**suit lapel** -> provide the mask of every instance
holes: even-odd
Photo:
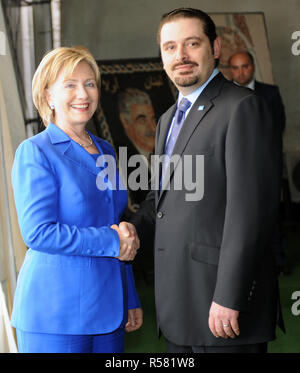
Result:
[[[206,96],[201,94],[196,101],[192,107],[187,117],[186,118],[174,147],[173,154],[183,155],[182,154],[189,140],[193,133],[200,123],[201,121],[211,108],[213,105],[212,101]],[[202,110],[198,109],[202,107]]]
[[[83,168],[89,172],[93,173],[96,176],[99,172],[99,167],[96,166],[96,163],[92,156],[78,144],[74,143],[67,134],[54,124],[50,123],[47,128],[48,133],[52,143],[62,154],[62,155],[70,160],[77,166]],[[100,153],[99,155],[103,155],[99,144],[96,138],[91,134],[90,134]]]
[[[99,168],[96,166],[96,162],[90,154],[86,151],[79,145],[72,143],[67,148],[64,153],[65,158],[66,157],[79,167],[83,168],[87,171],[92,173],[96,176],[99,172]]]
[[[161,121],[161,127],[157,145],[156,150],[156,154],[160,155],[164,154],[164,151],[165,143],[170,126],[176,110],[176,104],[175,104],[171,107],[170,107],[168,111],[162,116]]]

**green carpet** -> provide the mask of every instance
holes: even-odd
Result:
[[[286,335],[278,328],[276,332],[277,336],[276,340],[269,343],[268,348],[268,352],[273,353],[300,353],[300,316],[294,316],[291,310],[292,305],[296,300],[291,299],[293,292],[300,291],[300,224],[289,227],[286,230],[286,250],[291,271],[291,274],[279,277],[280,294],[283,314],[286,330]],[[135,270],[136,284],[138,290],[144,313],[144,322],[142,328],[135,332],[126,334],[125,343],[125,352],[140,353],[156,353],[165,352],[165,346],[163,338],[159,339],[157,336],[155,316],[154,293],[153,285],[151,282],[147,285],[140,271]],[[300,312],[300,304],[298,308]]]
[[[297,301],[292,299],[293,292],[300,291],[300,224],[288,228],[286,232],[287,236],[287,253],[289,265],[291,269],[291,274],[279,277],[280,296],[283,314],[286,330],[286,334],[282,333],[282,331],[277,328],[277,339],[269,343],[269,347],[268,351],[272,353],[300,353],[300,315],[296,316],[292,313],[291,308],[293,303]],[[300,312],[300,305],[298,309]]]
[[[126,334],[125,341],[125,352],[129,352],[156,353],[165,352],[165,346],[163,338],[158,339],[157,332],[155,314],[154,293],[154,289],[152,284],[146,284],[142,276],[137,271],[136,278],[136,284],[142,306],[143,310],[144,321],[142,327],[138,330],[134,332]]]

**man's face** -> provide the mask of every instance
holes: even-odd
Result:
[[[230,65],[230,70],[232,75],[232,79],[237,83],[243,86],[246,86],[250,83],[253,78],[255,67],[252,63],[248,55],[243,53],[240,53],[231,58]]]
[[[215,59],[219,58],[221,46],[219,37],[214,42],[213,52],[211,46],[209,39],[204,32],[202,21],[196,18],[180,18],[163,25],[160,36],[160,46],[163,64],[166,72],[169,77],[181,93],[185,95],[192,92],[203,84],[210,77],[215,65]]]
[[[154,151],[155,143],[155,139],[156,123],[155,114],[152,105],[146,104],[131,104],[131,110],[130,121],[126,120],[125,116],[122,114],[120,118],[123,124],[125,131],[127,135],[137,147],[145,151],[150,152]]]

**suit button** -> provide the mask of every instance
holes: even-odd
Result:
[[[163,217],[163,214],[160,210],[157,214],[157,216],[159,219]]]

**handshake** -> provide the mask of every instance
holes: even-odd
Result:
[[[121,222],[118,226],[115,224],[110,227],[115,230],[116,230],[119,236],[120,242],[120,246],[119,255],[117,258],[121,261],[132,261],[135,257],[140,246],[140,241],[135,228],[133,224],[126,222]]]

